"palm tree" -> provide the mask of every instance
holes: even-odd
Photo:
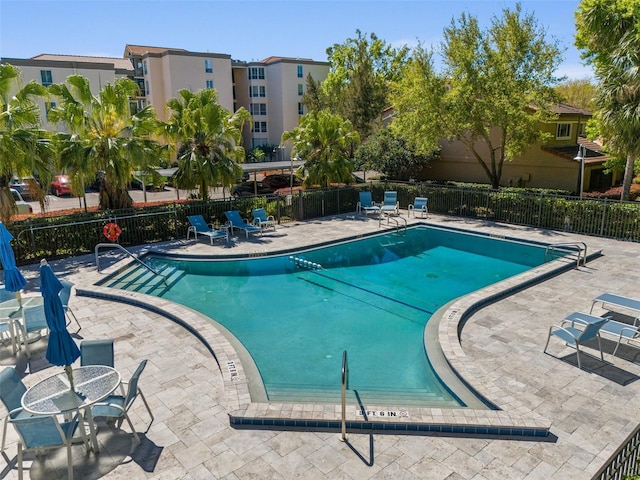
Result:
[[[331,182],[344,182],[349,183],[354,180],[352,176],[353,166],[350,156],[361,139],[349,120],[344,120],[341,116],[332,114],[327,109],[317,112],[313,112],[302,117],[298,126],[292,130],[284,132],[282,136],[282,143],[289,141],[292,142],[292,156],[304,158],[307,174],[305,185],[320,185],[327,188]]]
[[[169,121],[162,125],[165,135],[177,143],[178,169],[175,176],[178,187],[186,189],[198,188],[200,196],[203,200],[209,200],[209,186],[220,184],[224,187],[233,185],[243,172],[237,163],[245,160],[245,152],[242,146],[242,130],[245,123],[250,123],[252,118],[248,111],[242,107],[233,114],[224,109],[218,102],[217,91],[209,89],[203,90],[196,93],[183,89],[178,92],[179,96],[168,101],[166,107],[172,111]]]
[[[14,175],[26,176],[38,173],[43,175],[48,172],[51,152],[50,145],[46,132],[40,128],[39,109],[35,101],[38,97],[46,96],[47,92],[43,86],[34,82],[29,83],[21,88],[20,83],[20,71],[17,67],[4,63],[0,68],[0,217],[4,222],[9,220],[14,208],[14,200],[9,190],[10,181]]]
[[[64,122],[68,132],[57,133],[57,140],[61,146],[60,155],[61,167],[68,171],[71,177],[79,177],[84,180],[92,177],[101,171],[105,173],[100,185],[99,205],[103,209],[118,209],[131,207],[133,201],[126,190],[134,170],[143,169],[157,160],[160,154],[160,147],[153,137],[157,128],[157,119],[153,107],[147,106],[133,114],[129,100],[138,94],[138,85],[127,78],[116,79],[113,85],[108,82],[96,96],[91,93],[89,79],[79,75],[68,76],[66,83],[50,85],[49,92],[60,99],[60,104],[49,111],[49,119],[54,122]]]

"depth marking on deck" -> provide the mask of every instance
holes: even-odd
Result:
[[[409,411],[398,411],[376,410],[372,410],[356,409],[356,416],[379,417],[401,417],[405,418],[409,417]]]
[[[227,367],[232,380],[238,379],[239,375],[234,361],[227,361]]]

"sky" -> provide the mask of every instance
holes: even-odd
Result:
[[[310,58],[317,61],[327,61],[326,48],[357,36],[356,29],[367,35],[372,33],[394,47],[424,45],[438,46],[443,39],[443,29],[464,12],[476,16],[483,27],[489,26],[492,18],[500,16],[503,8],[515,8],[516,1],[492,0],[410,0],[384,0],[332,1],[310,0],[285,1],[263,0],[199,0],[65,0],[0,0],[0,58],[29,58],[42,53],[114,57],[122,57],[126,44],[179,48],[191,51],[227,54],[236,60],[246,61],[261,60],[271,56]],[[579,0],[522,0],[523,12],[533,14],[549,37],[555,38],[564,49],[564,59],[556,74],[571,79],[581,79],[592,76],[592,68],[584,65],[574,44],[575,28],[574,13],[579,4]]]

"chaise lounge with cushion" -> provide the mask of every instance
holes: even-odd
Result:
[[[191,225],[189,227],[187,231],[187,239],[189,239],[190,234],[194,232],[195,239],[197,240],[198,235],[201,235],[209,237],[211,245],[213,245],[214,240],[220,238],[226,238],[228,241],[228,233],[223,231],[214,229],[211,225],[207,224],[202,215],[193,215],[187,217]]]

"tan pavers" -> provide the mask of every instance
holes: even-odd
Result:
[[[156,418],[138,450],[133,450],[127,425],[115,435],[105,425],[98,432],[102,453],[85,455],[80,447],[73,447],[77,478],[134,479],[202,479],[215,478],[406,479],[589,478],[636,425],[640,406],[639,365],[633,363],[638,352],[625,348],[613,359],[611,342],[605,342],[605,359],[613,364],[592,373],[562,359],[576,356],[558,341],[549,348],[553,356],[542,354],[548,328],[573,310],[589,311],[592,298],[606,290],[635,297],[640,273],[640,248],[638,244],[461,219],[433,216],[426,222],[547,242],[576,240],[588,242],[590,252],[602,248],[604,256],[578,269],[559,275],[479,310],[468,319],[459,338],[455,326],[444,325],[440,338],[454,356],[451,361],[469,376],[468,381],[504,408],[504,412],[432,409],[418,413],[434,421],[479,422],[507,424],[517,417],[525,423],[548,422],[557,440],[470,438],[441,435],[395,435],[361,432],[349,434],[350,445],[340,442],[338,433],[328,432],[234,429],[229,426],[229,413],[239,410],[251,415],[281,415],[287,418],[334,417],[335,406],[252,403],[246,385],[232,382],[226,361],[235,361],[242,376],[245,372],[233,347],[199,316],[158,298],[150,300],[198,329],[217,355],[218,363],[200,341],[183,328],[159,314],[135,306],[87,297],[73,298],[71,304],[83,327],[80,333],[84,338],[115,338],[116,366],[127,379],[143,357],[150,360],[140,382]],[[141,248],[198,254],[260,253],[379,230],[375,219],[337,217],[279,226],[277,233],[248,240],[236,239],[226,248],[183,240]],[[92,258],[76,259],[67,271],[66,262],[52,262],[58,274],[65,274],[81,288],[101,291],[102,287],[89,286],[104,274],[97,274]],[[25,376],[24,382],[30,386],[57,369],[36,358],[40,370]],[[131,414],[138,430],[145,431],[149,418],[142,402],[137,402]],[[25,371],[25,359],[11,357],[7,348],[1,348],[0,363]],[[30,473],[32,479],[49,479],[51,472],[38,462]],[[24,269],[33,294],[37,281],[37,269]],[[149,451],[162,448],[157,464],[136,452]],[[15,457],[15,434],[10,430],[8,454]],[[45,340],[36,343],[36,356],[44,356]],[[46,458],[51,464],[64,463],[64,455]],[[17,470],[7,468],[5,479],[17,479]],[[602,366],[593,360],[584,362],[593,367]]]

